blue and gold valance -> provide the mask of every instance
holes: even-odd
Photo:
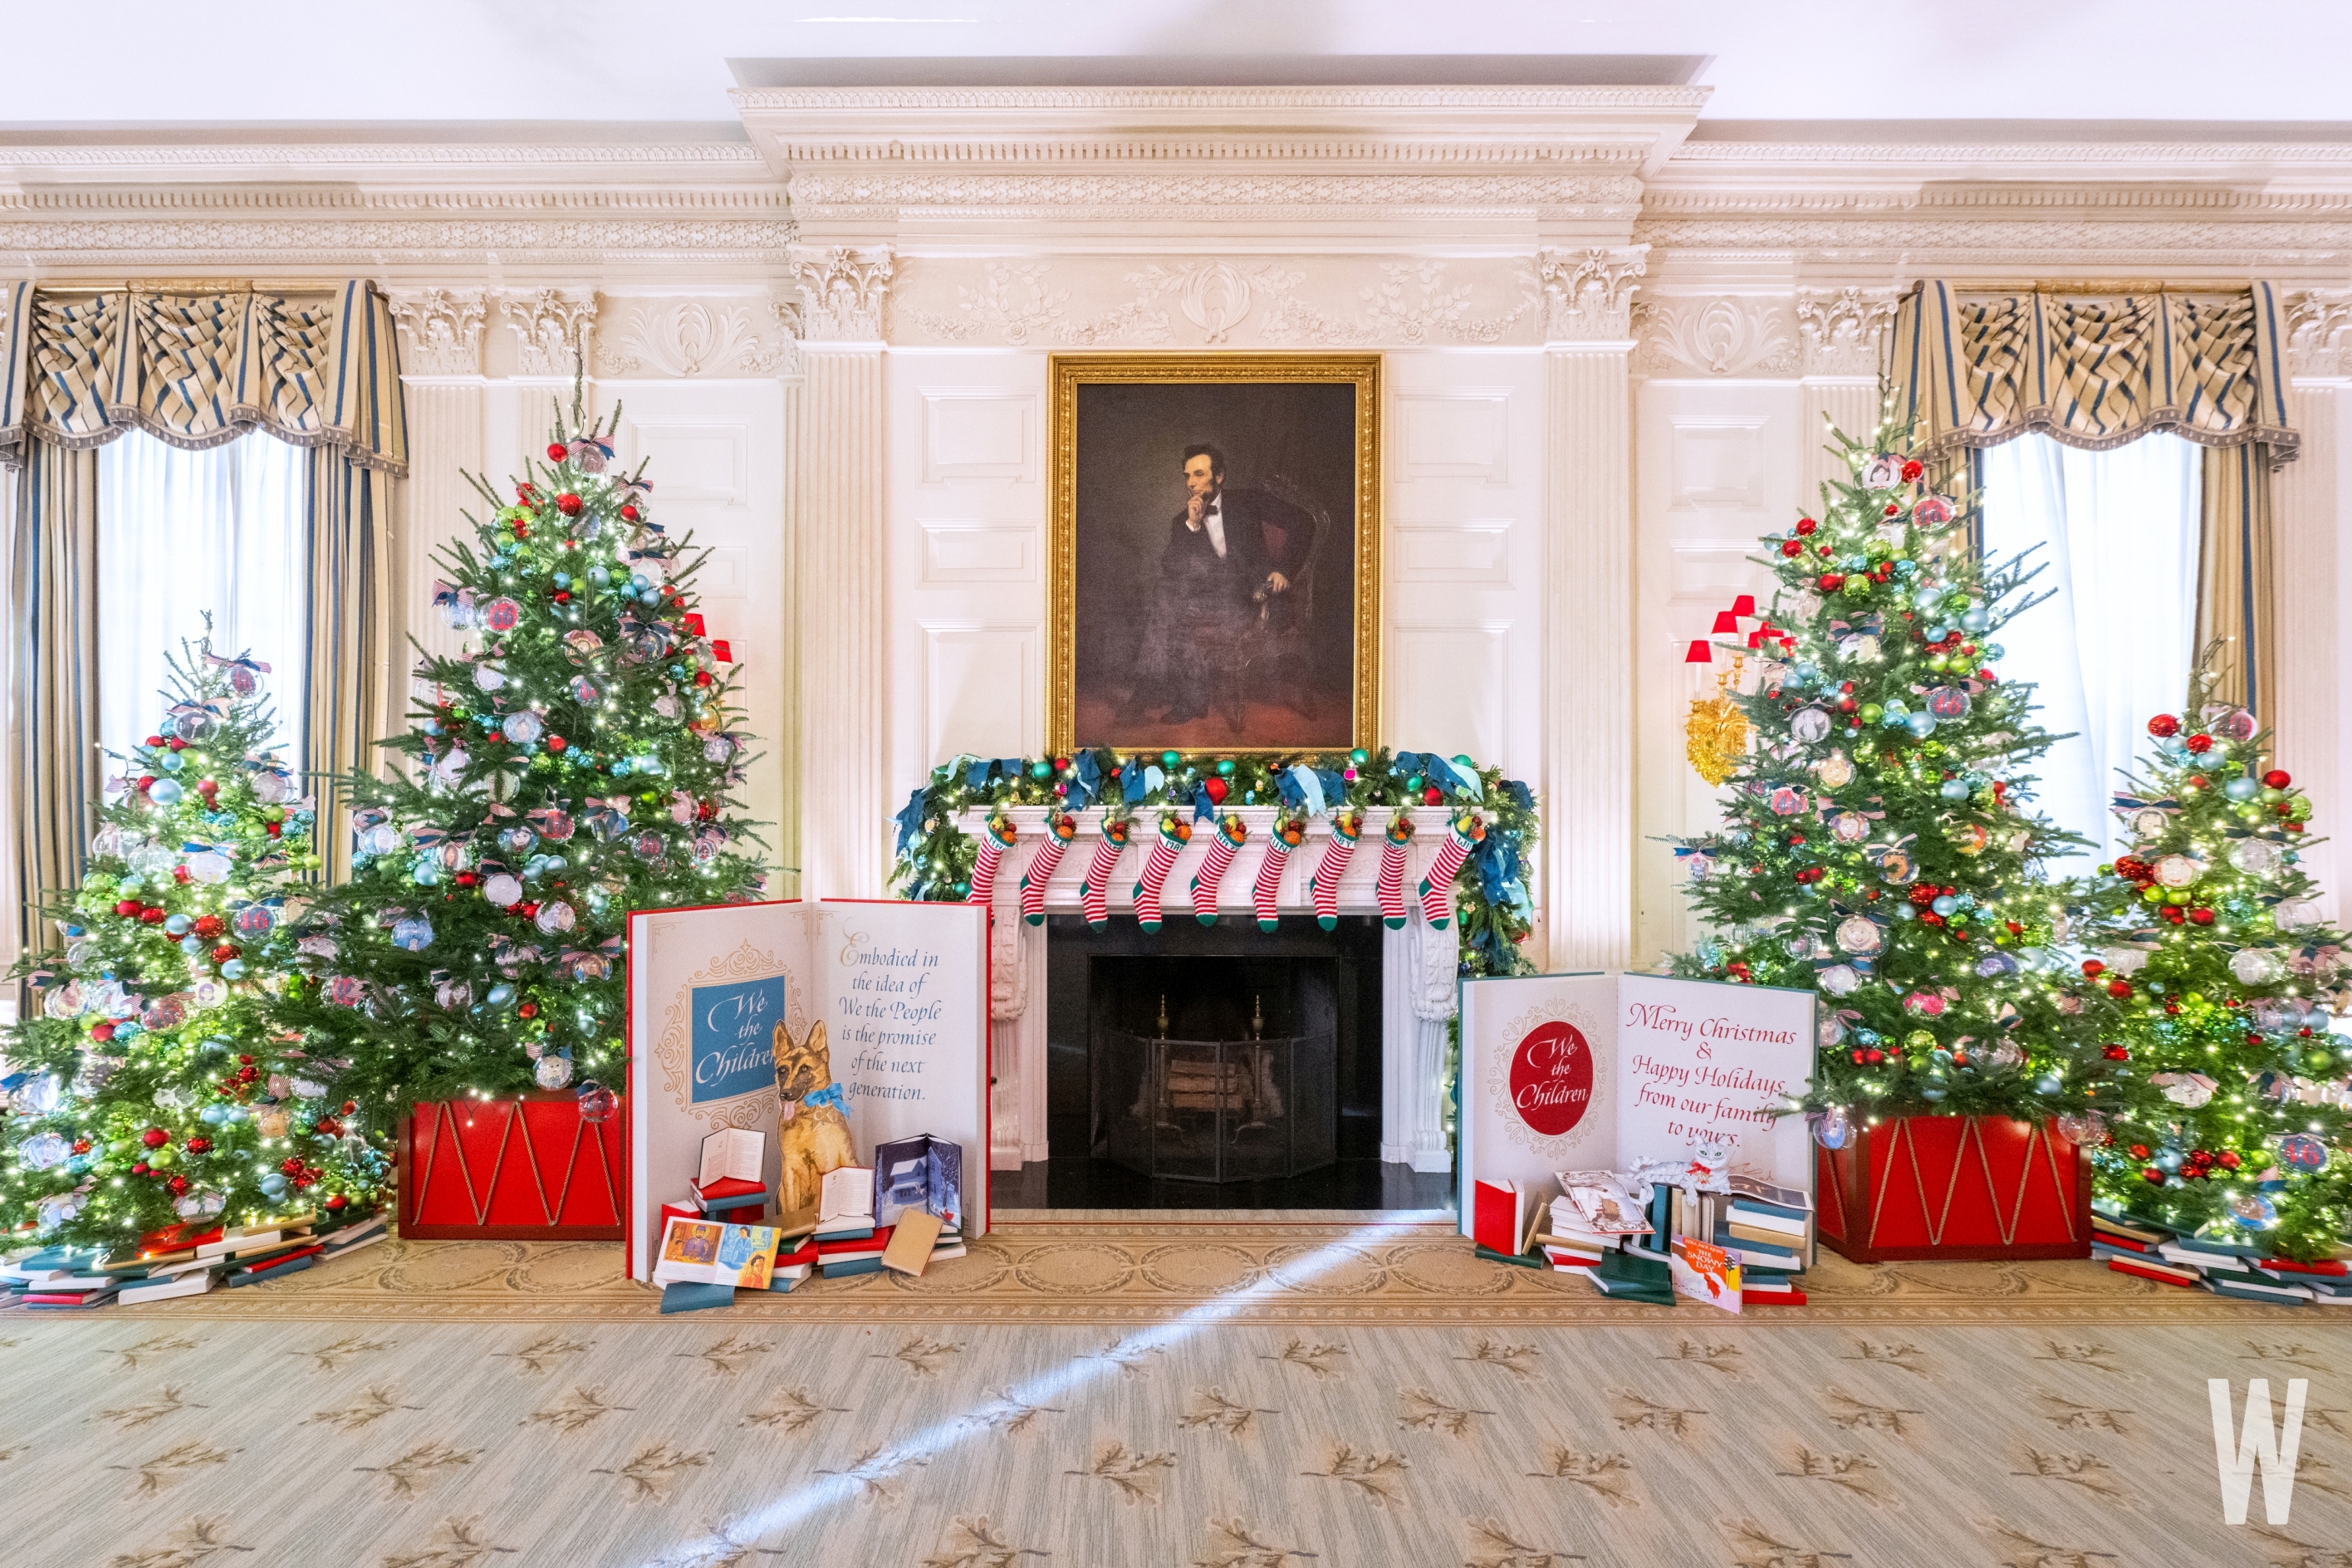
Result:
[[[2273,465],[2294,459],[2298,440],[2286,420],[2284,341],[2275,288],[2260,281],[2239,292],[2157,292],[2095,297],[2042,292],[1964,293],[1954,283],[1924,280],[1900,302],[1890,340],[1889,390],[1930,456],[1997,445],[2032,431],[2079,448],[2107,448],[2160,430],[2208,447],[2266,446]]]
[[[70,449],[100,446],[136,427],[176,447],[197,448],[221,445],[256,427],[298,446],[341,448],[353,465],[404,477],[408,462],[406,429],[389,303],[363,280],[352,280],[326,290],[194,293],[130,287],[103,289],[7,286],[0,336],[0,462],[18,467],[28,440]]]

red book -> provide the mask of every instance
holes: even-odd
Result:
[[[266,1274],[293,1261],[316,1256],[325,1250],[321,1244],[289,1250],[246,1267],[236,1271],[248,1276],[258,1276]]]
[[[2181,1288],[2195,1288],[2199,1281],[2194,1279],[2185,1279],[2171,1271],[2159,1271],[2154,1268],[2138,1265],[2121,1258],[2110,1258],[2107,1265],[2111,1270]]]
[[[885,1249],[896,1226],[884,1226],[877,1229],[871,1237],[814,1243],[815,1251],[820,1258],[826,1258],[864,1254],[877,1255]]]
[[[1808,1305],[1808,1298],[1804,1290],[1793,1289],[1769,1291],[1743,1289],[1741,1295],[1743,1305]]]
[[[724,1199],[740,1197],[765,1197],[768,1189],[761,1181],[722,1177],[705,1183],[690,1184],[697,1194],[708,1204],[722,1206],[733,1206],[719,1202]]]
[[[2094,1231],[2095,1239],[2098,1245],[2142,1253],[2152,1254],[2157,1250],[2156,1245],[2108,1232]]]
[[[2327,1259],[2315,1262],[2301,1262],[2277,1258],[2262,1258],[2250,1260],[2258,1268],[2267,1270],[2329,1277],[2345,1277],[2347,1273],[2347,1264],[2342,1259]]]
[[[1472,1234],[1475,1244],[1510,1258],[1522,1252],[1529,1234],[1532,1194],[1513,1182],[1475,1182]]]
[[[192,1250],[197,1247],[223,1239],[224,1230],[220,1224],[205,1221],[177,1224],[158,1228],[141,1237],[137,1247],[142,1255],[150,1256],[161,1253]]]
[[[820,1255],[819,1245],[813,1240],[806,1240],[794,1251],[786,1253],[780,1250],[774,1260],[774,1267],[778,1268],[804,1265],[814,1267],[819,1262]]]

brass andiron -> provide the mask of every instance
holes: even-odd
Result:
[[[1170,1023],[1166,1004],[1165,993],[1160,996],[1157,1024],[1159,1039],[1164,1040],[1168,1038]]]

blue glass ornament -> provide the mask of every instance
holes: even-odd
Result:
[[[2224,794],[2231,801],[2242,803],[2252,800],[2260,792],[2262,787],[2256,779],[2245,776],[2231,778],[2224,785]]]
[[[1906,727],[1914,737],[1924,740],[1933,735],[1937,726],[1937,721],[1934,714],[1927,712],[1910,714],[1905,721]]]
[[[160,765],[165,773],[176,773],[186,766],[184,760],[177,752],[166,752],[160,760]]]
[[[151,786],[149,791],[150,798],[158,805],[167,806],[175,805],[182,800],[184,792],[178,783],[169,778],[162,778]]]
[[[1959,801],[1967,799],[1971,792],[1967,783],[1961,777],[1945,780],[1939,790],[1940,796],[1946,800]]]
[[[179,936],[185,935],[193,927],[193,920],[184,913],[174,913],[167,916],[163,923],[163,929],[169,935]]]
[[[504,982],[492,984],[486,997],[487,1004],[495,1007],[503,1006],[512,1002],[516,994],[514,986]]]
[[[205,950],[203,941],[191,934],[183,939],[179,944],[180,949],[184,954],[192,957],[199,955]]]
[[[2036,1079],[2034,1087],[2037,1093],[2045,1096],[2053,1096],[2061,1092],[2063,1086],[2062,1080],[2054,1075],[2044,1075]]]
[[[220,972],[224,979],[233,982],[242,980],[248,972],[245,961],[240,958],[230,960],[222,964]]]
[[[1963,613],[1959,618],[1960,625],[1964,630],[1972,633],[1981,633],[1990,627],[1990,618],[1987,612],[1979,607]]]

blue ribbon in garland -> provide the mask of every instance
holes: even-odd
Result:
[[[1195,821],[1206,819],[1213,820],[1217,814],[1217,808],[1203,784],[1196,784],[1192,798]]]
[[[905,855],[920,831],[926,814],[927,788],[918,787],[911,791],[906,805],[894,818],[898,827],[896,854]]]
[[[1140,803],[1150,787],[1145,769],[1130,762],[1123,773],[1123,797],[1126,803],[1131,805]]]

